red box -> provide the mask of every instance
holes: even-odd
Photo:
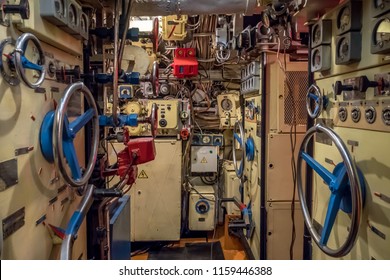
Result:
[[[196,52],[194,48],[179,48],[175,50],[175,55],[173,63],[173,75],[178,78],[193,77],[198,75],[198,62],[196,56]]]

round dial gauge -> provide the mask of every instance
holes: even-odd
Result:
[[[72,25],[77,25],[77,13],[76,8],[73,4],[69,5],[69,9],[68,14],[69,23]]]
[[[208,136],[203,136],[202,141],[204,144],[207,144],[211,142],[211,138]]]
[[[390,41],[390,19],[388,18],[387,18],[383,20],[377,25],[377,27],[374,31],[374,35],[375,45],[379,45],[383,46],[384,43]]]
[[[55,9],[56,13],[62,17],[66,16],[65,15],[65,5],[64,1],[66,0],[59,0],[61,1],[56,1],[55,4]]]
[[[315,67],[320,67],[321,63],[321,54],[319,50],[318,49],[314,51],[312,58],[312,65]]]
[[[347,6],[343,8],[339,14],[338,18],[337,23],[338,28],[342,30],[343,31],[350,25],[351,15],[350,8]]]
[[[232,109],[233,105],[231,100],[229,99],[223,99],[221,103],[221,105],[222,109],[226,111],[230,111]]]
[[[342,58],[348,57],[349,49],[350,49],[349,45],[349,41],[345,38],[341,40],[340,41],[338,45],[338,55],[341,59]]]
[[[314,28],[313,33],[314,37],[313,35],[313,42],[316,43],[320,42],[321,38],[321,29],[319,25],[316,25]]]

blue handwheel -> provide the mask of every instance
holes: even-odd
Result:
[[[327,98],[323,96],[323,95],[320,89],[317,85],[313,84],[308,88],[306,95],[306,105],[307,111],[310,117],[314,119],[321,115],[322,112],[324,108],[327,104]],[[314,101],[314,107],[312,110],[312,101]]]
[[[70,85],[65,89],[64,96],[55,112],[53,111],[48,112],[43,121],[40,132],[40,144],[43,155],[47,161],[55,164],[57,170],[62,176],[67,183],[74,187],[81,187],[86,185],[93,171],[97,156],[99,137],[99,121],[97,108],[93,97],[90,91],[81,81]],[[82,169],[78,160],[75,147],[73,142],[78,132],[91,121],[93,136],[91,146],[91,151],[85,171],[82,175]],[[72,122],[69,121],[66,115],[68,104],[73,94],[78,92],[82,92],[90,108]],[[72,174],[68,174],[68,168]]]
[[[36,36],[30,33],[25,33],[19,37],[16,42],[15,47],[15,68],[18,75],[25,84],[29,87],[33,89],[38,88],[43,82],[45,78],[46,71],[44,67],[45,63],[45,58],[43,50],[41,45],[39,41]],[[26,49],[29,41],[32,41],[36,47],[39,55],[39,59],[37,64],[34,63],[28,60],[25,55]],[[35,83],[31,82],[27,79],[26,73],[26,69],[34,70],[41,73]]]
[[[297,178],[298,192],[306,226],[310,232],[312,238],[321,250],[328,255],[334,257],[341,257],[347,255],[354,246],[357,239],[361,218],[365,191],[363,175],[358,170],[354,161],[345,144],[337,134],[331,129],[320,124],[318,124],[308,130],[302,142],[300,149],[297,165]],[[302,160],[320,176],[328,186],[331,192],[324,225],[320,234],[313,225],[312,219],[308,210],[302,183]],[[337,165],[333,172],[330,172],[307,153],[307,146],[314,134],[320,132],[326,134],[335,144],[342,157],[343,162]],[[327,246],[328,240],[338,213],[339,209],[350,214],[351,222],[349,233],[345,241],[339,248],[333,249]]]
[[[237,177],[242,178],[244,167],[244,159],[246,152],[246,148],[244,143],[243,145],[244,137],[244,132],[243,127],[241,121],[237,120],[234,126],[233,135],[232,147],[233,163]],[[241,150],[242,150],[241,155],[241,161],[239,167],[238,165],[236,153],[236,146],[235,142],[237,141]],[[239,134],[235,133],[238,129]]]

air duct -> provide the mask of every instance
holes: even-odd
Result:
[[[132,16],[162,16],[178,14],[194,15],[209,14],[231,14],[236,13],[251,14],[257,6],[258,0],[181,0],[133,0]]]

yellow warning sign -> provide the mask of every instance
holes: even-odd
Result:
[[[202,161],[201,159],[201,163],[207,163],[207,161],[206,157],[203,157]]]
[[[138,179],[148,179],[148,177],[145,171],[143,169],[138,176]]]

